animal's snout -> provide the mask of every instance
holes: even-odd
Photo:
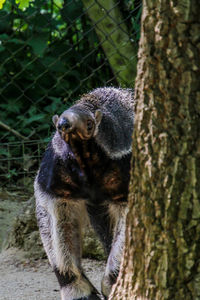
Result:
[[[58,126],[58,130],[62,131],[63,130],[67,130],[72,127],[71,126],[70,122],[65,118],[63,118],[59,121]]]

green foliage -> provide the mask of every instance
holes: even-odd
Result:
[[[23,10],[29,7],[29,5],[31,1],[32,0],[15,0],[15,2],[18,6],[19,8]],[[6,1],[7,0],[0,0],[0,9],[2,9],[4,4]],[[56,2],[58,2],[60,4],[61,1],[57,1],[59,0],[55,1]]]
[[[30,3],[31,2],[35,0],[15,0],[15,2],[18,6],[20,9],[24,10],[29,7]],[[61,8],[63,4],[63,0],[54,0],[54,4],[55,3],[57,7]],[[2,9],[4,4],[7,1],[5,0],[0,0],[0,9]]]
[[[70,105],[83,93],[99,85],[104,85],[109,78],[113,77],[97,38],[95,31],[89,19],[83,10],[83,6],[81,1],[70,1],[66,0],[62,7],[62,1],[51,1],[35,0],[28,5],[28,1],[19,2],[27,10],[20,10],[13,0],[4,4],[4,9],[0,11],[0,59],[1,63],[0,72],[1,78],[0,89],[1,93],[0,98],[0,117],[6,124],[15,129],[25,136],[29,136],[33,139],[42,139],[50,134],[52,130],[51,121],[52,115],[56,113],[60,113]],[[0,128],[0,142],[15,141],[16,137]]]
[[[2,4],[4,8],[0,10],[0,74],[1,78],[0,85],[0,120],[31,140],[37,140],[48,141],[54,129],[52,123],[52,116],[60,113],[67,108],[84,93],[99,86],[117,84],[100,44],[93,25],[87,15],[80,0],[46,0],[36,0],[32,1],[26,0],[12,0],[4,2],[0,0],[0,8]],[[7,177],[11,178],[17,176],[20,168],[24,168],[24,162],[17,160],[12,160],[10,166],[6,160],[10,157],[19,157],[21,152],[20,147],[14,147],[8,151],[7,146],[1,148],[0,144],[0,154],[1,174],[8,168]],[[122,10],[124,14],[124,20],[127,24],[130,32],[130,38],[138,41],[139,33],[140,13],[140,7],[135,10],[135,6],[125,1]],[[16,136],[0,127],[0,143],[20,141]],[[28,156],[38,149],[35,145],[29,147]],[[34,166],[34,160],[30,160]]]
[[[53,114],[62,112],[83,93],[98,86],[109,84],[117,84],[99,42],[93,26],[85,12],[81,1],[62,0],[50,1],[36,0],[32,1],[24,0],[16,0],[19,5],[16,5],[15,0],[5,2],[4,7],[0,12],[0,74],[1,78],[0,87],[0,119],[9,126],[19,131],[22,135],[29,136],[33,139],[42,139],[52,132],[51,119]],[[139,38],[134,32],[139,29],[139,20],[141,12],[131,4],[125,1],[124,11],[126,16],[128,9],[133,12],[126,21],[129,26],[130,38]],[[0,142],[16,141],[16,137],[0,128]],[[19,6],[26,8],[22,11]]]
[[[16,4],[18,4],[20,9],[25,9],[30,6],[29,5],[30,0],[16,0]]]
[[[123,13],[125,20],[126,18],[126,23],[129,28],[130,33],[130,37],[132,41],[137,42],[139,41],[140,35],[140,21],[142,9],[142,1],[140,0],[133,0],[135,1],[129,0],[122,0],[124,1],[120,1],[119,6],[120,4],[122,15]]]
[[[6,0],[0,0],[0,8],[1,10]]]

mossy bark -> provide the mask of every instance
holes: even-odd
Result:
[[[128,30],[123,19],[116,1],[112,0],[100,0],[96,1],[92,0],[82,0],[87,12],[95,27],[95,30],[99,38],[102,47],[119,84],[122,86],[132,87],[135,79],[136,74],[137,54],[137,45],[131,39],[129,35]]]
[[[143,4],[142,27],[136,83],[136,116],[133,143],[132,178],[130,183],[129,212],[127,220],[126,245],[120,272],[117,283],[109,299],[146,300],[183,300],[195,300],[200,299],[200,169],[200,63],[200,6],[198,0],[173,0],[169,1],[161,0],[145,0]]]

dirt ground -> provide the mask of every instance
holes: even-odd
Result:
[[[60,296],[59,287],[55,277],[47,261],[48,260],[31,261],[24,259],[24,253],[18,250],[14,249],[10,249],[5,251],[1,252],[0,257],[0,300],[60,300]],[[105,267],[105,263],[101,261],[92,260],[88,259],[83,259],[83,267],[88,277],[98,290],[100,290],[100,284],[103,273]]]

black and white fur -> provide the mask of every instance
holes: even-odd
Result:
[[[94,300],[101,299],[99,293],[88,279],[83,272],[81,265],[82,233],[87,220],[89,219],[100,239],[108,256],[107,264],[104,276],[102,280],[102,292],[106,299],[109,295],[111,288],[117,277],[123,250],[125,231],[125,222],[127,210],[127,200],[131,151],[131,142],[134,116],[133,111],[134,102],[132,90],[112,88],[99,88],[84,96],[74,105],[60,116],[54,116],[53,120],[57,130],[48,146],[41,163],[34,185],[36,201],[36,213],[42,241],[52,267],[60,284],[62,300]]]

